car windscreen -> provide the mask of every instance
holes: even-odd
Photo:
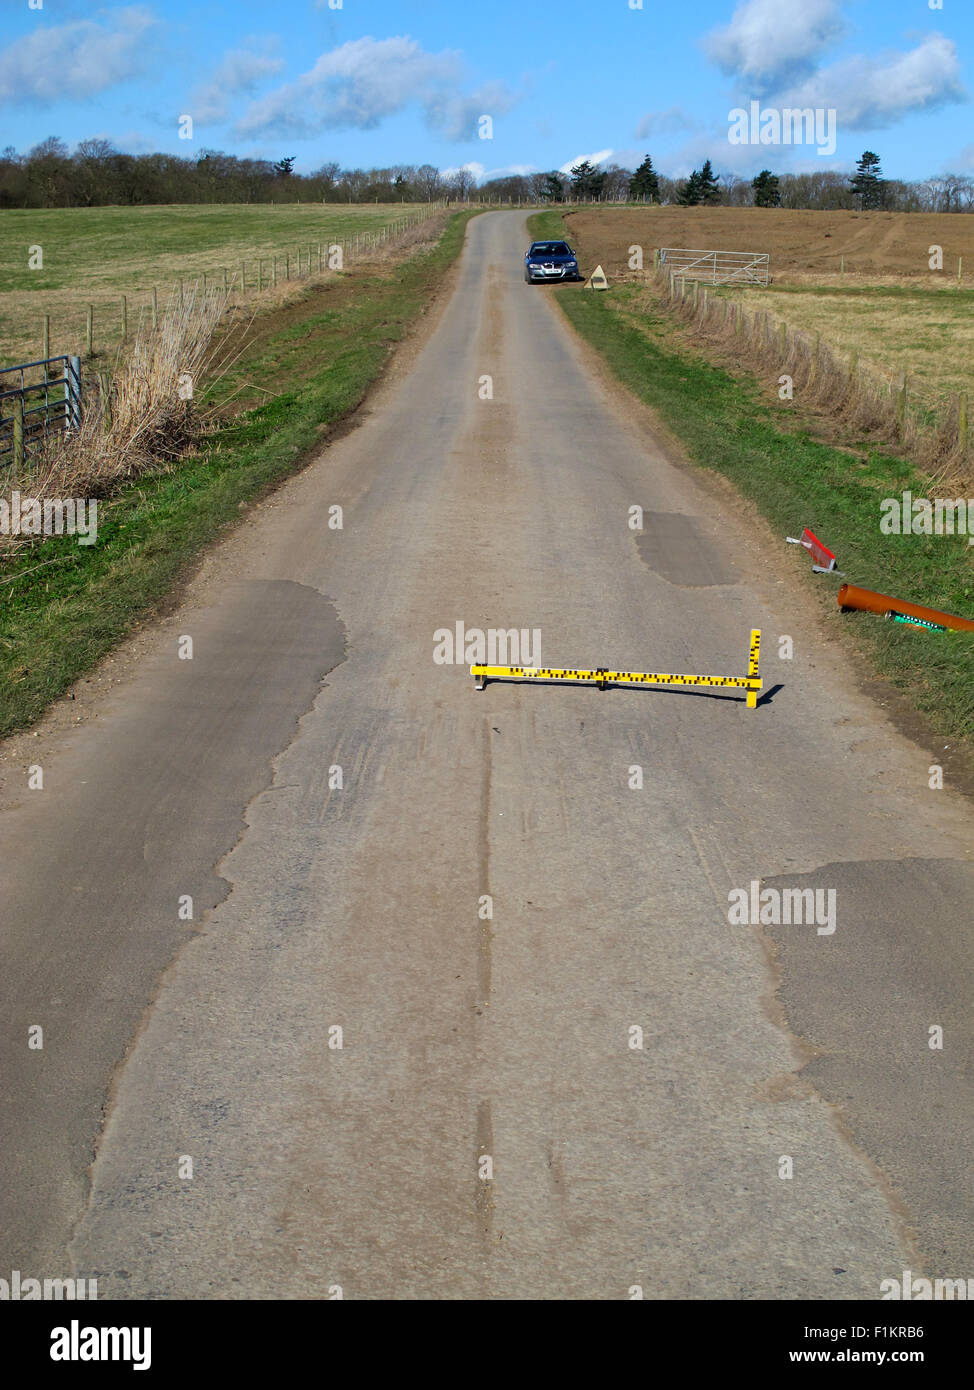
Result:
[[[531,254],[533,256],[544,256],[549,255],[566,256],[571,254],[566,244],[562,242],[550,242],[548,243],[540,243],[533,247]]]

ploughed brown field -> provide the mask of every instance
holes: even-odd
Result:
[[[771,253],[771,277],[794,282],[810,276],[820,282],[840,274],[843,255],[846,274],[869,279],[916,279],[932,284],[957,285],[958,256],[964,259],[964,283],[974,287],[974,214],[857,212],[849,211],[823,212],[776,209],[649,207],[612,208],[591,206],[567,213],[568,232],[584,246],[595,248],[609,278],[628,278],[629,245],[640,244],[650,266],[652,249],[666,247]],[[934,244],[943,247],[944,269],[938,273],[928,270],[929,248]]]
[[[859,353],[859,362],[892,384],[905,377],[911,397],[939,410],[957,393],[974,397],[974,215],[790,211],[777,209],[588,207],[567,215],[568,238],[579,252],[581,268],[586,274],[600,262],[611,284],[646,281],[655,248],[769,252],[771,280],[768,288],[735,285],[720,289],[717,294],[741,300],[750,311],[769,311],[772,320],[821,338],[844,358]],[[629,248],[635,244],[643,248],[644,272],[629,270]],[[930,247],[943,247],[943,271],[929,270]],[[958,257],[963,259],[963,279],[958,282]]]

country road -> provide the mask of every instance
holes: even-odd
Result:
[[[636,1285],[649,1298],[873,1298],[905,1269],[947,1277],[971,1275],[973,813],[956,793],[927,787],[937,750],[911,744],[859,688],[855,664],[827,643],[814,610],[744,508],[660,441],[643,411],[610,385],[560,316],[554,289],[523,284],[524,215],[495,212],[472,220],[454,289],[426,340],[372,400],[361,422],[218,543],[178,609],[151,628],[91,719],[36,740],[44,789],[27,790],[26,759],[5,778],[1,814],[0,1274],[98,1276],[99,1297],[443,1299],[627,1299]],[[478,694],[465,665],[434,662],[434,633],[465,628],[540,630],[545,665],[744,674],[749,629],[762,629],[765,696],[753,712],[738,693],[493,683]],[[834,892],[835,927],[731,925],[727,895],[753,883]]]

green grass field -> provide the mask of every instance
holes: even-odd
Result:
[[[814,437],[768,403],[757,380],[745,370],[729,373],[680,342],[673,319],[637,285],[620,285],[605,293],[560,293],[559,305],[578,332],[597,349],[620,381],[656,411],[698,464],[724,474],[785,537],[809,524],[835,552],[850,583],[974,618],[974,552],[964,536],[898,536],[881,534],[879,500],[911,488],[917,497],[931,494],[918,471],[905,461],[865,448],[857,458]],[[812,577],[808,560],[794,559],[820,602],[834,640],[849,641],[868,664],[904,692],[942,735],[961,739],[974,748],[974,642],[970,633],[937,634],[893,625],[868,614],[841,615],[835,601],[836,583]],[[564,236],[559,213],[543,213],[531,219],[532,236]]]
[[[0,214],[0,366],[41,358],[43,315],[51,316],[51,353],[84,352],[87,305],[95,306],[95,351],[113,351],[120,338],[120,296],[127,295],[130,329],[157,289],[161,306],[180,279],[190,284],[206,273],[222,283],[223,270],[240,276],[242,260],[249,263],[248,282],[256,282],[258,258],[265,260],[265,275],[276,255],[283,275],[284,256],[307,255],[310,245],[346,243],[365,233],[376,233],[404,217],[417,218],[428,211],[426,205],[277,204],[271,205],[120,207],[56,210],[8,210]],[[32,246],[43,250],[43,268],[29,269]]]

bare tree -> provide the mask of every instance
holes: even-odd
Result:
[[[416,170],[416,183],[420,196],[428,201],[433,201],[442,195],[442,180],[439,172],[432,164],[423,164]]]
[[[466,168],[461,168],[454,171],[445,182],[450,196],[459,201],[468,201],[471,192],[475,186],[475,180],[471,171]]]
[[[754,205],[754,195],[753,180],[746,180],[732,173],[719,175],[719,182],[721,186],[721,202],[725,205],[735,207],[746,207]]]

